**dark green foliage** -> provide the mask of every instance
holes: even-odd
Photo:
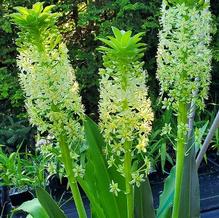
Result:
[[[4,67],[0,67],[0,85],[1,83],[0,90],[0,102],[2,102],[0,109],[2,111],[6,111],[7,109],[9,113],[18,113],[14,110],[18,109],[19,110],[22,108],[19,108],[23,102],[23,94],[17,82],[17,78],[15,77],[13,77],[13,72],[11,72],[11,67],[8,68],[3,66]],[[13,66],[13,59],[8,59],[2,62],[2,64],[8,65],[11,60],[11,66]],[[10,49],[6,50],[5,51],[5,53],[10,52]],[[7,54],[1,54],[4,55],[6,56],[7,59]],[[1,53],[3,53],[4,51],[2,52],[0,52]]]
[[[31,145],[33,145],[33,136],[34,130],[30,127],[28,126],[28,122],[25,120],[16,119],[9,116],[8,115],[0,114],[0,145],[6,145],[9,152],[11,151],[15,151],[16,149],[22,145],[28,145],[29,149],[27,150],[31,149]]]
[[[166,166],[168,161],[172,166],[174,165],[173,158],[174,151],[173,149],[176,136],[177,138],[177,133],[175,128],[174,128],[177,124],[176,118],[172,110],[165,110],[167,111],[161,113],[158,111],[156,111],[155,118],[158,117],[160,118],[155,120],[153,124],[153,130],[151,135],[150,136],[150,142],[151,146],[149,146],[148,150],[148,154],[151,158],[153,167],[157,169],[157,163],[159,163],[163,173],[167,172],[166,171]],[[164,134],[162,136],[162,130],[165,126],[165,124],[170,125],[171,129],[170,133]]]
[[[96,49],[100,45],[99,37],[104,38],[108,35],[112,34],[111,26],[126,30],[130,30],[135,34],[140,32],[144,32],[143,41],[146,45],[146,49],[143,59],[146,62],[144,67],[148,72],[148,79],[149,93],[152,100],[152,105],[156,115],[155,117],[154,136],[156,135],[157,126],[165,125],[160,117],[162,113],[160,110],[160,105],[156,106],[159,90],[158,82],[155,78],[156,66],[155,58],[157,49],[159,22],[158,22],[161,4],[162,0],[153,0],[149,1],[141,0],[98,0],[94,1],[76,0],[67,0],[63,1],[53,0],[45,0],[45,6],[51,5],[55,5],[54,11],[61,13],[58,23],[60,29],[69,49],[70,60],[76,72],[77,80],[79,81],[81,92],[87,113],[97,121],[98,115],[97,103],[99,98],[98,89],[98,70],[102,65],[102,61],[101,56]],[[18,79],[17,75],[19,71],[16,65],[16,55],[17,57],[15,42],[16,37],[18,31],[15,26],[11,25],[9,14],[14,13],[14,7],[23,6],[31,8],[33,4],[38,0],[2,0],[0,7],[0,112],[15,117],[22,118],[26,116],[23,94],[18,83]],[[218,69],[219,51],[219,30],[213,37],[212,46],[214,55],[212,77],[212,83],[210,89],[210,97],[207,103],[219,102],[218,88],[219,84]],[[219,19],[218,13],[219,3],[217,0],[212,0],[211,5],[212,11],[215,16],[215,23],[218,29]],[[169,151],[168,140],[164,142],[156,145],[162,145],[162,151]],[[162,165],[164,169],[165,159],[171,160],[163,155],[162,160]],[[159,137],[159,132],[153,142],[154,145]],[[161,150],[157,149],[158,159]],[[208,103],[207,108],[211,112],[211,108]],[[4,135],[4,140],[9,138]],[[172,2],[177,0],[168,0]]]
[[[42,156],[37,153],[36,154],[26,153],[22,153],[19,149],[14,152],[8,153],[5,146],[1,146],[0,149],[0,176],[1,180],[0,182],[0,186],[3,185],[11,186],[19,188],[22,188],[26,186],[32,187],[39,186],[45,186],[46,182],[45,177],[45,164],[47,163],[48,159],[48,158]]]
[[[0,63],[1,61],[0,68],[0,112],[3,112],[7,114],[19,114],[23,112],[23,104],[24,106],[23,99],[23,94],[20,88],[17,79],[18,81],[17,75],[16,62],[15,58],[16,56],[15,49],[17,49],[13,45],[12,38],[10,38],[11,33],[5,33],[1,31],[0,45],[1,49],[0,50]]]
[[[18,70],[16,66],[16,47],[14,42],[16,37],[16,31],[11,24],[9,14],[14,11],[13,7],[22,5],[26,4],[26,5],[30,4],[30,1],[12,0],[2,0],[0,7],[0,113],[16,116],[23,117],[25,113],[24,104],[24,99],[23,94],[19,86],[17,74]]]
[[[23,142],[27,142],[27,137],[30,132],[30,129],[27,125],[25,121],[19,121],[18,118],[23,120],[26,116],[24,105],[24,100],[23,93],[19,85],[18,80],[18,70],[16,66],[16,47],[14,42],[16,35],[16,30],[11,26],[9,14],[13,12],[13,7],[23,3],[27,3],[27,1],[3,0],[0,5],[0,144],[8,145],[9,146],[5,149],[9,151],[14,151],[17,145],[21,144]]]

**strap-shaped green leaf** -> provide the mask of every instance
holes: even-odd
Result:
[[[56,203],[45,190],[41,188],[37,188],[36,192],[38,200],[49,216],[49,218],[66,218],[65,214],[64,213],[58,206]]]
[[[137,185],[135,188],[135,217],[140,218],[155,218],[155,211],[153,205],[153,198],[149,180],[148,178],[145,178],[145,180],[138,189]]]
[[[179,218],[196,218],[200,217],[200,202],[199,183],[198,176],[195,159],[194,133],[193,132],[186,146],[187,153],[185,158],[183,175],[182,190],[180,200],[180,209]],[[159,207],[157,211],[157,218],[171,218],[171,213],[173,201],[175,176],[175,166],[171,171],[171,172],[166,181],[164,185],[164,190],[160,197],[160,203]]]
[[[171,214],[173,201],[174,192],[175,182],[175,168],[174,166],[171,170],[170,174],[166,179],[164,185],[164,189],[161,195],[160,194],[159,207],[157,210],[157,218],[171,218]]]
[[[20,206],[14,210],[12,215],[11,218],[12,218],[15,213],[16,215],[16,212],[22,211],[26,212],[30,215],[31,215],[32,218],[50,218],[48,214],[47,214],[45,210],[42,206],[37,198],[32,199],[34,200],[27,201],[25,202]]]
[[[183,180],[182,185],[182,189],[180,201],[180,211],[179,218],[186,218],[184,217],[193,218],[199,218],[200,216],[200,198],[199,185],[199,181],[195,158],[196,154],[195,152],[194,137],[194,132],[192,132],[189,140],[187,144],[186,145],[186,151],[187,151],[184,162]]]
[[[96,217],[101,218],[113,217],[114,218],[123,218],[120,215],[122,208],[119,208],[117,202],[116,198],[110,191],[110,181],[111,183],[110,177],[102,151],[104,143],[103,139],[100,133],[97,125],[88,117],[87,117],[84,124],[85,128],[85,133],[86,137],[89,147],[87,153],[88,161],[86,165],[85,175],[83,179],[77,179],[87,195],[89,199],[91,204],[92,214],[95,214]]]

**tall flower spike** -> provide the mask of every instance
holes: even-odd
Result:
[[[62,37],[55,24],[55,23],[59,14],[50,12],[53,6],[50,6],[43,8],[43,3],[36,3],[32,9],[17,7],[18,13],[13,14],[12,18],[15,23],[20,28],[19,37],[17,41],[19,55],[17,61],[17,63],[21,71],[19,75],[21,85],[24,91],[26,98],[26,107],[32,124],[37,126],[40,131],[43,132],[47,131],[56,137],[57,140],[63,134],[73,156],[75,156],[75,153],[80,153],[84,144],[84,133],[82,123],[84,116],[84,109],[81,102],[81,98],[79,94],[78,84],[76,80],[74,72],[68,60],[68,51],[65,45],[62,41]]]
[[[163,2],[160,23],[162,28],[159,33],[159,37],[160,41],[158,46],[157,59],[158,68],[157,73],[157,78],[159,79],[161,87],[161,94],[167,93],[167,98],[164,99],[164,106],[168,108],[171,104],[176,111],[178,102],[186,104],[190,103],[194,97],[194,92],[198,90],[198,93],[194,100],[197,106],[202,109],[204,108],[204,101],[207,97],[208,89],[210,81],[211,59],[212,56],[211,51],[208,47],[211,40],[211,14],[207,6],[199,7],[190,7],[185,4],[177,4],[171,8],[164,3]]]
[[[210,42],[211,24],[211,15],[206,4],[204,6],[193,4],[191,5],[186,3],[193,3],[196,1],[178,0],[170,0],[168,1],[181,2],[178,4],[168,5],[163,2],[162,9],[162,13],[160,21],[162,28],[159,33],[160,42],[158,48],[157,62],[158,64],[157,76],[160,82],[161,88],[161,94],[167,95],[164,101],[164,106],[167,107],[171,106],[175,111],[177,115],[177,128],[176,151],[176,171],[172,217],[179,217],[180,209],[183,179],[183,174],[188,132],[188,127],[187,125],[189,112],[188,109],[188,105],[194,102],[197,107],[203,109],[204,105],[204,101],[207,97],[208,88],[210,81],[211,59],[211,51],[207,48]]]
[[[55,13],[51,13],[52,5],[43,9],[43,3],[36,3],[32,9],[23,8],[21,7],[17,8],[19,13],[13,14],[12,18],[21,30],[17,42],[19,54],[17,63],[21,70],[19,76],[22,87],[26,96],[26,105],[30,118],[31,123],[37,126],[41,132],[47,131],[55,137],[59,146],[57,146],[57,157],[61,156],[60,160],[64,166],[77,210],[80,218],[86,218],[87,216],[79,190],[76,178],[83,176],[84,171],[80,164],[80,159],[75,160],[75,158],[84,148],[84,133],[82,124],[84,117],[84,112],[74,72],[68,60],[68,51],[64,43],[62,43],[62,37],[55,24],[58,15]],[[54,165],[50,162],[49,170],[54,171]],[[57,173],[63,173],[61,171]]]
[[[119,172],[124,176],[126,176],[126,155],[131,153],[131,166],[135,160],[139,168],[133,168],[134,172],[139,171],[137,172],[145,175],[146,169],[144,161],[148,140],[148,136],[151,130],[151,126],[153,119],[153,114],[151,108],[151,103],[147,96],[147,89],[145,85],[145,73],[142,68],[143,63],[138,60],[143,54],[142,43],[139,43],[142,34],[131,36],[132,32],[130,31],[126,32],[113,28],[114,37],[108,37],[110,40],[100,39],[108,46],[99,48],[104,54],[104,64],[105,68],[98,71],[101,76],[100,85],[100,99],[99,103],[100,119],[100,127],[106,142],[106,155],[108,159],[109,168],[113,165],[117,167]]]

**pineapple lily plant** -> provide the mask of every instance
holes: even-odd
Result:
[[[162,5],[160,23],[162,28],[159,34],[160,41],[158,47],[157,62],[158,64],[157,77],[160,82],[161,88],[161,95],[164,96],[164,107],[169,107],[173,108],[177,115],[177,122],[176,159],[176,171],[175,190],[173,206],[173,211],[172,218],[180,217],[180,206],[183,199],[180,195],[183,191],[183,172],[185,169],[185,159],[186,153],[191,153],[194,149],[190,149],[190,147],[194,147],[191,141],[192,136],[188,133],[192,126],[188,128],[189,118],[194,111],[194,107],[191,105],[195,105],[197,109],[204,109],[204,99],[206,99],[210,81],[211,59],[211,52],[208,47],[211,39],[210,35],[212,31],[211,28],[211,15],[208,4],[199,4],[194,1],[192,6],[192,1],[186,1],[182,3],[176,3],[171,6],[164,1]],[[186,215],[190,217],[198,217],[198,214],[195,214],[195,210],[193,210],[193,215]],[[197,207],[199,207],[199,203],[198,201]],[[193,164],[195,163],[193,159]]]
[[[17,60],[20,71],[20,82],[26,98],[26,107],[32,124],[37,126],[40,133],[50,133],[54,138],[54,142],[57,149],[57,155],[61,165],[65,170],[61,172],[67,176],[79,217],[83,218],[87,216],[78,187],[80,185],[89,199],[92,217],[103,218],[124,218],[143,217],[150,218],[157,217],[162,218],[199,217],[199,202],[197,168],[193,166],[195,162],[192,135],[188,133],[188,121],[191,113],[190,106],[196,104],[198,108],[203,109],[210,80],[210,73],[211,51],[207,48],[210,42],[211,24],[211,15],[209,11],[209,4],[198,1],[164,1],[162,5],[160,22],[161,28],[159,35],[160,42],[158,47],[157,60],[158,66],[157,77],[160,82],[164,108],[171,107],[175,112],[177,117],[176,164],[166,181],[163,192],[160,198],[160,205],[156,212],[153,207],[151,189],[147,178],[150,171],[150,160],[147,154],[147,147],[150,146],[149,138],[154,117],[151,107],[151,103],[145,83],[146,73],[143,69],[143,62],[141,62],[145,45],[141,41],[143,33],[132,35],[131,31],[121,31],[114,27],[112,28],[114,36],[110,36],[106,39],[100,39],[105,45],[98,48],[103,55],[103,68],[99,69],[100,80],[99,121],[99,126],[85,115],[74,71],[70,65],[68,57],[68,51],[56,24],[59,14],[51,12],[53,6],[43,7],[43,3],[36,3],[32,9],[17,7],[18,13],[11,14],[13,21],[20,29],[17,45],[19,54]],[[44,190],[37,188],[37,199],[28,204],[36,203],[45,217],[66,217]],[[188,184],[192,176],[196,184]],[[191,193],[195,193],[197,198],[195,202]],[[32,216],[36,217],[32,211],[27,210]],[[187,167],[192,170],[186,171]]]
[[[142,56],[143,44],[138,42],[141,40],[141,33],[131,37],[132,31],[126,32],[113,28],[114,37],[107,37],[110,39],[100,39],[108,46],[99,48],[104,54],[104,68],[99,71],[101,77],[100,84],[100,99],[99,103],[100,119],[100,128],[106,143],[105,152],[109,168],[114,166],[125,180],[125,192],[127,199],[127,217],[133,217],[134,211],[134,194],[133,189],[134,185],[139,186],[149,172],[150,168],[150,163],[146,155],[146,149],[148,142],[148,136],[151,130],[151,126],[153,119],[153,115],[150,101],[147,96],[147,89],[145,85],[145,73],[142,68],[143,63],[138,60]],[[116,196],[118,191],[121,191],[119,187],[113,188],[118,185],[112,181],[111,190]]]
[[[20,75],[20,83],[24,91],[26,98],[26,107],[32,124],[37,126],[40,132],[48,132],[55,136],[57,145],[60,149],[60,153],[65,170],[69,180],[69,184],[74,195],[74,199],[78,210],[82,217],[85,217],[86,215],[80,195],[76,180],[76,176],[83,173],[83,168],[80,162],[80,153],[85,145],[83,128],[82,124],[84,117],[84,111],[78,91],[78,87],[73,70],[69,63],[67,52],[68,51],[55,24],[58,17],[58,13],[51,13],[52,6],[48,6],[43,9],[43,3],[36,3],[31,10],[21,7],[16,8],[18,12],[12,15],[13,19],[21,30],[17,42],[19,54],[17,62],[21,71]],[[74,175],[73,168],[80,172]]]

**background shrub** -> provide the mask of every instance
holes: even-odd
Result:
[[[45,5],[56,4],[55,10],[61,12],[62,15],[59,20],[58,24],[69,50],[70,60],[76,72],[77,79],[80,85],[80,89],[84,103],[86,107],[86,113],[96,120],[98,119],[98,113],[97,104],[99,96],[98,89],[98,82],[99,78],[98,73],[98,68],[102,66],[101,54],[95,49],[101,44],[97,37],[104,37],[111,34],[111,25],[126,30],[132,30],[133,34],[140,32],[144,32],[143,40],[147,45],[147,49],[143,58],[145,62],[145,68],[148,72],[147,84],[149,88],[149,94],[152,101],[152,106],[155,113],[155,123],[153,131],[156,132],[158,127],[164,126],[164,121],[161,117],[163,113],[158,99],[159,91],[158,83],[155,78],[156,68],[156,50],[157,52],[159,22],[158,22],[161,4],[161,0],[153,0],[149,1],[141,0],[95,0],[97,1],[69,0],[62,1],[54,0],[45,0]],[[15,6],[22,6],[31,7],[37,0],[3,0],[0,7],[0,113],[8,115],[13,119],[27,119],[23,95],[17,80],[17,75],[19,71],[16,65],[16,51],[15,40],[17,32],[16,27],[11,24],[8,15],[12,13]],[[210,113],[212,118],[216,110],[213,110],[219,102],[218,88],[219,86],[219,75],[217,70],[219,66],[219,30],[213,37],[212,46],[214,55],[212,71],[212,82],[210,88],[209,98],[207,102],[207,110],[198,115],[204,119],[208,119]],[[214,15],[215,25],[215,30],[219,23],[219,2],[216,0],[211,0],[211,8]],[[153,138],[153,143],[159,148],[159,144],[160,134]],[[173,115],[170,122],[175,123]]]

